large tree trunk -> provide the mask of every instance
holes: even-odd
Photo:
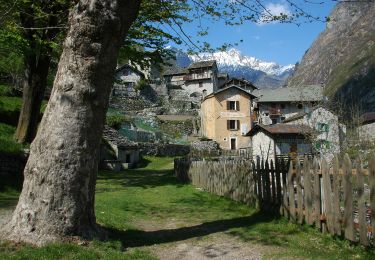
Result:
[[[107,109],[110,90],[113,83],[117,55],[126,33],[138,14],[139,5],[141,0],[80,0],[71,12],[69,19],[70,28],[64,46],[50,99],[34,141],[31,146],[30,156],[24,172],[25,180],[20,198],[11,220],[6,227],[4,234],[6,239],[29,242],[35,244],[42,244],[59,239],[65,236],[76,235],[88,238],[96,237],[100,233],[95,221],[94,206],[94,195],[98,161],[97,152],[99,148],[105,115]]]
[[[23,102],[17,128],[15,135],[15,139],[20,143],[31,143],[36,135],[40,114],[40,110],[45,91],[50,63],[51,60],[50,53],[46,55],[40,56],[38,61],[36,55],[30,55],[26,58],[25,65],[25,77],[23,89]]]

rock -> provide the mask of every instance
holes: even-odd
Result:
[[[375,79],[375,48],[374,44],[375,40],[375,21],[374,17],[375,9],[375,1],[344,1],[338,3],[330,15],[326,30],[322,32],[305,54],[302,60],[291,77],[288,78],[287,85],[291,87],[298,87],[302,85],[324,84],[326,94],[331,97],[335,97],[348,107],[348,104],[354,104],[359,101],[363,110],[368,111],[375,111],[375,88],[372,86]]]
[[[191,143],[191,146],[192,150],[201,151],[208,151],[213,152],[211,151],[216,151],[220,150],[219,144],[215,141],[195,141]]]

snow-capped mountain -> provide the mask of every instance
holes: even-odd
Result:
[[[288,71],[293,70],[294,65],[282,66],[274,62],[268,62],[262,61],[254,57],[242,55],[240,51],[236,49],[232,48],[227,51],[227,52],[203,53],[196,55],[189,56],[193,62],[204,60],[211,60],[213,59],[217,61],[219,67],[249,67],[254,70],[258,70],[270,75],[275,75],[279,76]]]
[[[200,53],[196,55],[188,55],[180,50],[176,50],[176,66],[181,67],[187,67],[190,63],[205,60],[216,60],[220,71],[228,73],[230,77],[244,78],[250,81],[258,87],[261,88],[276,88],[282,86],[285,82],[286,78],[294,71],[294,65],[288,65],[284,66],[280,65],[275,62],[266,62],[250,56],[242,55],[239,50],[232,48],[227,51],[223,51],[212,53]]]

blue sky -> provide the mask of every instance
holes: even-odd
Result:
[[[293,64],[300,60],[305,52],[311,45],[316,38],[325,28],[325,23],[317,21],[310,23],[302,23],[299,27],[295,24],[283,24],[277,23],[259,24],[249,23],[239,26],[226,26],[222,23],[218,22],[213,23],[205,21],[209,29],[209,35],[203,38],[194,36],[197,31],[197,22],[190,23],[183,26],[184,29],[195,41],[202,40],[209,42],[213,47],[217,47],[224,43],[232,43],[237,42],[240,44],[236,47],[245,55],[252,56],[265,61],[274,61],[284,65],[289,64]],[[319,16],[323,19],[328,16],[335,4],[335,1],[327,0],[322,4],[309,4],[302,0],[294,0],[294,2],[299,4],[307,12],[315,17]],[[271,11],[280,12],[293,12],[286,0],[276,0],[272,1],[264,0],[263,2]],[[184,46],[178,47],[184,49]],[[242,39],[242,43],[238,42]]]

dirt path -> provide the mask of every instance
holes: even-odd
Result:
[[[274,246],[268,246],[259,244],[252,242],[247,242],[243,241],[238,238],[231,235],[227,231],[214,233],[204,236],[192,238],[175,242],[156,244],[151,246],[139,247],[137,249],[146,249],[152,252],[152,254],[163,260],[199,260],[218,259],[222,260],[251,259],[263,259],[265,253],[269,254],[273,252],[282,250],[281,248]],[[181,223],[179,223],[172,221],[165,225],[158,226],[161,224],[150,222],[137,223],[138,228],[148,232],[163,230],[173,229],[181,227]],[[196,223],[192,223],[192,227],[196,225]],[[185,222],[184,227],[188,227]]]

